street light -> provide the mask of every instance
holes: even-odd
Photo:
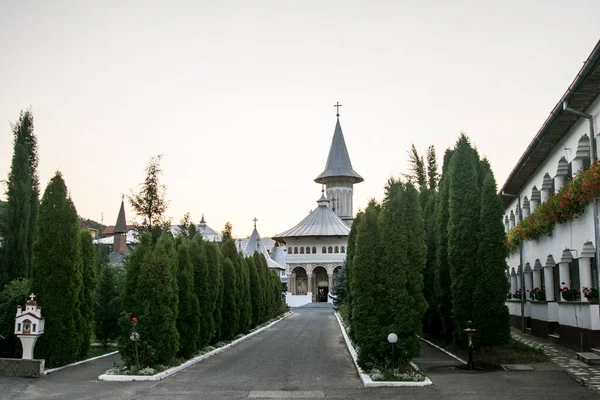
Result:
[[[520,239],[519,244],[520,261],[521,291],[521,320],[522,330],[525,334],[526,331],[525,316],[525,289],[524,274],[523,251],[523,239]],[[518,203],[519,223],[523,222],[522,221],[522,216],[521,201],[520,195],[509,194],[502,191],[501,195],[507,197],[517,198]]]
[[[394,333],[390,333],[387,338],[388,342],[392,345],[392,372],[395,368],[395,364],[394,345],[398,339],[397,335]]]

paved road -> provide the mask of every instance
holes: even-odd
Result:
[[[422,347],[422,357],[415,362],[434,380],[434,385],[423,388],[362,388],[331,308],[310,307],[296,309],[292,316],[229,350],[203,361],[160,382],[138,382],[118,383],[97,381],[96,377],[114,363],[114,357],[97,361],[84,366],[68,368],[36,380],[0,377],[0,399],[82,399],[213,399],[322,398],[353,399],[484,399],[531,398],[556,399],[575,398],[579,400],[598,399],[597,394],[580,386],[551,363],[536,366],[536,372],[497,372],[475,373],[457,371],[450,367],[457,362],[429,346]]]

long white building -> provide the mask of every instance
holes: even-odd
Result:
[[[560,99],[517,163],[501,190],[504,195],[505,225],[510,240],[519,228],[528,233],[530,239],[522,241],[522,248],[514,246],[507,260],[513,299],[507,301],[513,326],[521,328],[523,321],[527,330],[535,336],[549,336],[562,344],[577,350],[600,346],[600,312],[597,300],[586,298],[582,292],[577,299],[577,289],[581,292],[586,288],[598,288],[596,249],[597,245],[593,204],[587,204],[582,214],[555,224],[550,234],[537,234],[527,225],[534,221],[548,220],[548,216],[560,214],[568,215],[572,207],[571,201],[557,201],[581,196],[581,188],[574,187],[585,170],[589,176],[594,169],[589,169],[593,161],[590,155],[590,147],[598,154],[598,134],[600,110],[600,46],[599,42],[568,89]],[[537,300],[529,296],[534,289],[545,291],[545,300]],[[526,294],[526,300],[523,308],[516,292],[522,288]],[[592,177],[585,178],[598,189],[600,180]],[[568,192],[560,192],[561,188],[569,188]],[[546,217],[538,219],[542,210]],[[591,121],[596,130],[591,131]],[[545,207],[539,207],[549,201]],[[569,292],[562,294],[568,288]]]

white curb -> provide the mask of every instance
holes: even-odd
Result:
[[[443,352],[457,360],[466,365],[468,363],[467,362],[437,345],[428,340],[425,339],[419,336],[420,340],[421,340],[425,342],[435,348]]]
[[[193,358],[185,362],[180,365],[166,370],[157,374],[149,376],[137,375],[113,375],[103,374],[98,376],[98,380],[103,381],[123,382],[130,381],[159,381],[201,361],[214,355],[224,351],[229,348],[254,335],[259,333],[293,314],[293,312],[288,312],[277,320],[257,330],[231,342],[226,345],[199,356]]]
[[[61,370],[65,368],[82,364],[91,361],[110,356],[118,353],[118,351],[112,351],[114,352],[107,353],[102,355],[72,363],[67,365],[55,368],[48,369],[44,371],[44,375],[45,375]]]
[[[433,382],[427,377],[425,377],[425,381],[418,382],[384,381],[373,381],[359,366],[357,362],[357,354],[337,313],[334,314],[340,326],[342,333],[359,375],[363,383],[364,387],[421,387],[433,384]],[[410,364],[417,372],[420,372],[419,368],[411,361]]]

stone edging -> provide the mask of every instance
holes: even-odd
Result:
[[[254,335],[259,333],[293,314],[293,312],[288,312],[275,321],[242,337],[231,342],[226,345],[209,352],[193,358],[185,362],[178,366],[170,368],[157,374],[149,376],[139,375],[113,375],[103,374],[98,376],[98,380],[103,381],[117,381],[121,382],[132,381],[159,381],[201,361],[214,355],[224,351],[229,348]]]
[[[420,336],[418,336],[420,340],[424,341],[425,342],[431,346],[441,351],[457,360],[466,365],[468,363],[455,355],[444,349],[428,340],[427,340]]]
[[[114,351],[102,355],[83,360],[66,365],[59,367],[45,370],[43,374],[46,375],[63,369],[69,367],[79,365],[84,363],[113,355],[118,353],[118,351]]]
[[[433,384],[433,383],[429,378],[425,376],[425,380],[420,382],[383,381],[373,381],[359,366],[357,362],[357,354],[336,311],[334,314],[340,326],[341,331],[349,351],[351,355],[358,373],[363,383],[364,387],[421,387]],[[417,372],[422,373],[418,367],[411,361],[410,364]]]

